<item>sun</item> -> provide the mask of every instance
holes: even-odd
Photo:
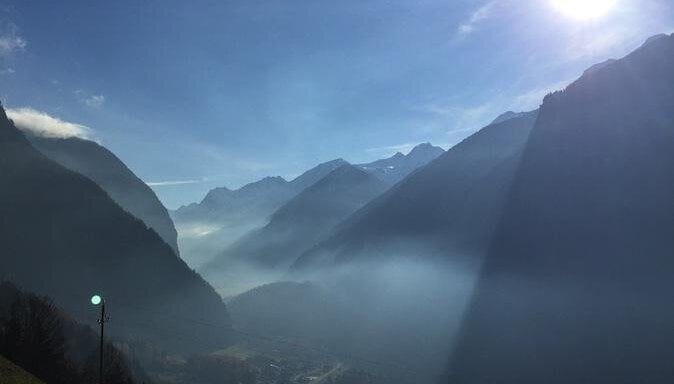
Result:
[[[553,6],[560,12],[569,17],[579,21],[585,21],[599,18],[607,14],[616,6],[617,0],[550,0]]]

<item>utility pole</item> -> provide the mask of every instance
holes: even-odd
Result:
[[[103,376],[104,370],[103,371],[104,347],[104,325],[107,320],[105,312],[105,300],[98,295],[93,295],[90,302],[94,305],[101,305],[101,313],[100,318],[98,321],[100,325],[100,340],[99,363],[99,384],[104,384]]]

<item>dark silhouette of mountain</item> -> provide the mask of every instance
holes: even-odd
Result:
[[[248,184],[234,191],[224,187],[211,190],[201,202],[182,207],[171,213],[178,229],[182,257],[195,268],[199,268],[203,263],[211,260],[229,246],[251,231],[265,226],[269,221],[271,214],[303,190],[346,162],[342,158],[318,165],[289,182],[280,177],[268,177],[256,182]]]
[[[156,231],[169,246],[178,254],[177,233],[167,211],[150,187],[141,180],[116,156],[106,148],[94,142],[77,138],[45,138],[27,135],[33,146],[49,158],[66,167],[89,178],[106,191],[114,201],[127,211],[143,221],[150,228]]]
[[[433,252],[430,248],[439,249],[444,256],[449,252],[460,254],[474,252],[485,242],[500,211],[500,206],[511,180],[520,153],[536,117],[533,113],[488,126],[463,141],[432,162],[412,174],[378,198],[372,201],[341,224],[323,241],[303,254],[294,265],[296,269],[323,264],[331,265],[335,262],[344,262],[351,258],[384,256],[389,257],[409,250],[415,254]]]
[[[387,185],[371,175],[352,165],[346,164],[334,170],[326,176],[303,191],[275,212],[266,226],[249,234],[228,248],[217,258],[205,267],[205,271],[225,265],[231,260],[235,260],[257,263],[266,267],[286,267],[304,251],[311,246],[338,223],[387,189]]]
[[[199,346],[192,340],[206,339],[212,342],[226,342],[225,334],[229,321],[226,309],[219,296],[199,275],[189,269],[154,231],[147,228],[141,221],[122,209],[93,181],[54,162],[35,149],[7,117],[0,107],[0,227],[0,270],[5,277],[36,293],[47,294],[54,299],[56,304],[83,321],[90,321],[96,309],[91,307],[88,300],[93,293],[100,293],[108,302],[111,315],[116,321],[109,327],[111,334],[151,341],[160,345],[184,352]],[[223,326],[219,329],[187,322],[185,318],[198,319]],[[175,333],[185,334],[188,340],[177,340]]]
[[[445,151],[441,148],[428,143],[423,143],[416,146],[406,155],[399,152],[388,158],[375,161],[370,163],[357,165],[362,169],[383,181],[391,185],[395,184],[404,178],[418,168],[427,164],[436,158],[442,155]]]
[[[526,147],[481,274],[450,371],[452,383],[669,383],[674,375],[674,308],[671,295],[674,290],[674,86],[674,35],[655,37],[628,56],[589,71],[564,90],[546,96]]]

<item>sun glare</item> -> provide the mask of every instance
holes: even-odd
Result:
[[[584,21],[599,18],[607,14],[615,7],[617,0],[551,0],[554,7],[560,12],[568,17],[572,18],[579,21]]]

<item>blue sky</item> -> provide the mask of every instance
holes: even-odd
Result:
[[[208,189],[218,186],[236,187],[266,175],[280,175],[290,178],[318,163],[340,157],[352,162],[364,162],[387,156],[421,142],[429,141],[448,148],[507,110],[535,109],[546,92],[561,88],[594,63],[629,53],[652,34],[674,31],[674,3],[669,0],[616,0],[612,10],[591,20],[579,20],[553,4],[562,0],[491,0],[251,1],[126,1],[17,1],[0,2],[0,97],[7,108],[38,116],[31,120],[91,137],[112,150],[157,192],[169,208],[201,199]]]

